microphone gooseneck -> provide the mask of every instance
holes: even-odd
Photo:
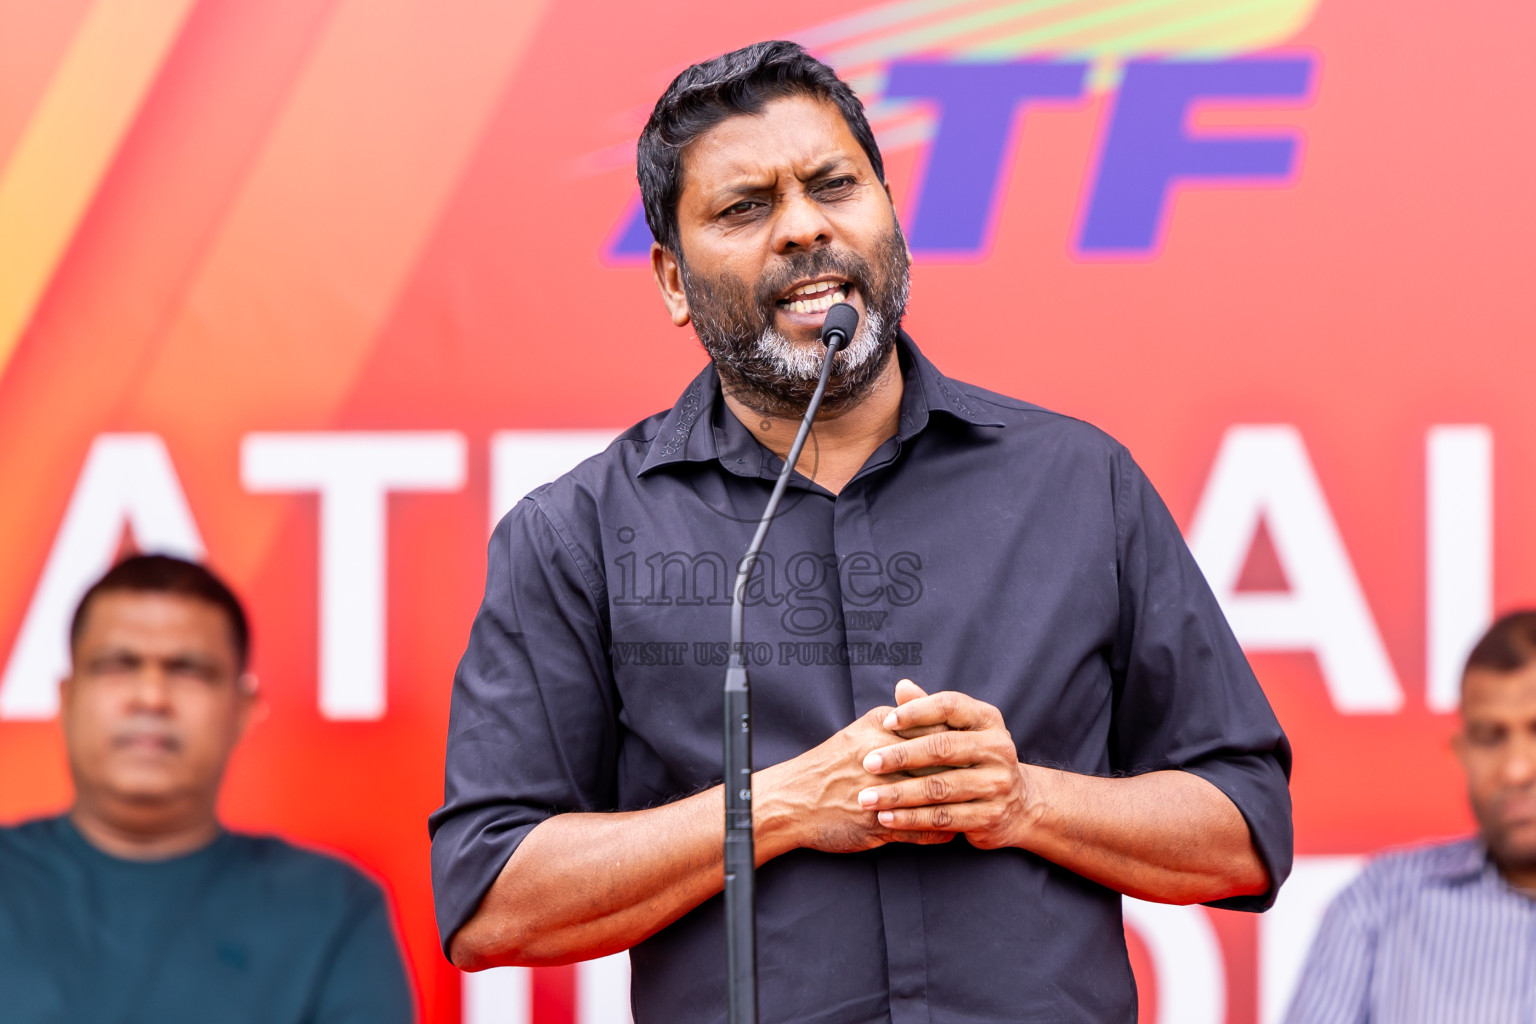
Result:
[[[799,428],[749,546],[739,565],[733,595],[730,641],[730,667],[745,667],[742,650],[745,589],[782,496],[807,438],[827,386],[836,351],[848,343],[856,329],[859,318],[857,310],[847,303],[838,303],[829,308],[823,323],[821,338],[827,350],[818,384],[808,404]]]
[[[808,436],[828,383],[836,352],[851,340],[859,322],[858,312],[847,303],[837,303],[827,311],[820,336],[827,349],[820,378],[751,541],[738,566],[731,611],[729,659],[724,690],[724,784],[726,827],[724,847],[724,886],[728,971],[728,1019],[731,1024],[757,1024],[754,887],[754,850],[752,829],[750,688],[743,646],[743,626],[746,588],[778,506]]]

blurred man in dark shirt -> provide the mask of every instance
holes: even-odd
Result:
[[[72,670],[61,686],[61,718],[76,798],[68,814],[0,830],[0,1016],[14,1024],[246,1023],[255,1024],[392,1024],[414,1020],[413,1003],[383,895],[378,886],[338,859],[298,849],[279,839],[226,832],[215,808],[225,766],[258,706],[254,676],[247,673],[248,625],[239,601],[203,566],[163,556],[135,556],[120,563],[86,593],[71,628]]]

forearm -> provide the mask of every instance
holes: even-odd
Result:
[[[1125,778],[1099,778],[1031,765],[1018,765],[1024,777],[1024,811],[1014,844],[1108,887],[1137,898],[1158,902],[1188,904],[1265,892],[1270,882],[1242,815],[1231,801],[1210,782],[1185,771],[1163,771]]]
[[[455,934],[450,945],[452,961],[467,971],[504,965],[543,966],[594,958],[627,949],[688,912],[723,889],[724,808],[721,788],[716,787],[675,802],[641,811],[606,813],[567,813],[554,816],[536,826],[512,855],[473,916]],[[756,860],[759,865],[795,846],[765,791],[755,820]],[[772,770],[754,775],[754,789],[772,790],[763,780]]]

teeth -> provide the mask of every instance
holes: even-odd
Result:
[[[847,301],[846,284],[824,282],[819,284],[804,286],[790,294],[795,295],[804,295],[819,294],[818,298],[805,298],[784,302],[785,308],[795,313],[811,313],[822,312],[828,309],[834,304]]]
[[[789,293],[792,295],[813,295],[831,289],[836,289],[844,286],[837,282],[821,281],[823,282],[814,282],[800,287]]]

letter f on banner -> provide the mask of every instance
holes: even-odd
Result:
[[[1081,252],[1151,254],[1159,241],[1159,232],[1172,189],[1180,180],[1283,179],[1292,174],[1297,140],[1284,136],[1190,135],[1185,128],[1192,106],[1204,99],[1300,99],[1308,93],[1313,62],[1307,58],[1216,61],[1138,61],[1127,63],[1079,242]]]

